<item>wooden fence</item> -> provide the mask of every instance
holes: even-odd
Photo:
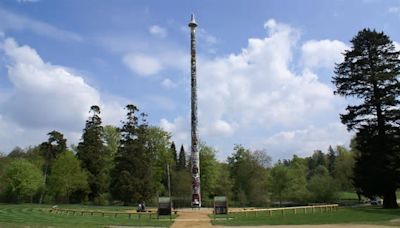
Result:
[[[146,216],[151,219],[152,218],[157,218],[157,213],[155,212],[150,211],[146,212],[131,212],[111,211],[104,211],[86,210],[68,209],[64,209],[56,207],[52,207],[49,211],[51,213],[59,214],[74,215],[79,215],[81,216],[88,215],[92,216],[97,215],[101,215],[102,217],[109,216],[115,217],[120,216],[128,216],[130,220],[133,216],[134,216],[138,218],[139,219],[144,216]]]
[[[257,208],[251,209],[246,209],[238,211],[229,211],[229,214],[243,213],[246,215],[244,216],[253,215],[266,215],[271,216],[274,214],[278,213],[282,215],[284,215],[291,212],[294,214],[301,213],[307,214],[308,213],[315,213],[330,212],[335,211],[337,210],[339,205],[337,204],[330,204],[328,205],[316,205],[310,206],[292,207],[278,208],[256,209]]]

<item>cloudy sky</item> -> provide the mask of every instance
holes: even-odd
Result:
[[[65,134],[70,145],[79,141],[91,104],[98,104],[101,108],[104,123],[119,126],[125,115],[124,106],[130,103],[136,104],[142,111],[149,114],[149,122],[172,133],[174,141],[178,144],[190,145],[190,49],[188,22],[193,11],[199,26],[197,32],[199,116],[199,132],[201,140],[217,149],[219,159],[223,160],[232,153],[233,145],[240,144],[251,149],[265,149],[274,159],[289,158],[294,154],[307,156],[317,149],[326,150],[329,145],[348,145],[351,135],[339,121],[339,116],[349,101],[333,95],[334,88],[331,82],[334,64],[343,60],[342,53],[350,46],[349,41],[361,29],[367,27],[386,32],[394,41],[400,41],[398,26],[400,19],[400,1],[384,0],[316,0],[300,1],[278,0],[245,0],[159,1],[155,0],[139,1],[118,0],[114,1],[96,1],[6,0],[0,2],[0,152],[7,153],[16,146],[24,147],[38,144],[47,139],[46,132],[57,130]]]

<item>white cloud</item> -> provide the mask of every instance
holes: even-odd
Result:
[[[286,158],[290,158],[294,154],[301,156],[309,156],[313,151],[318,150],[326,151],[329,146],[342,145],[349,146],[351,134],[347,131],[345,126],[339,123],[332,123],[324,126],[317,127],[312,125],[299,129],[279,132],[269,137],[259,144],[268,151],[274,151],[275,157]]]
[[[18,3],[35,3],[41,1],[39,0],[17,0]]]
[[[83,40],[81,36],[73,32],[60,29],[53,26],[49,24],[39,21],[33,19],[25,16],[13,13],[4,9],[0,8],[0,31],[5,31],[9,29],[12,30],[29,30],[39,35],[54,38],[60,40],[75,41],[79,42]]]
[[[157,37],[164,38],[167,36],[167,30],[164,28],[157,25],[153,25],[149,27],[149,33]]]
[[[209,45],[213,45],[217,43],[217,38],[208,32],[203,28],[199,28],[195,31],[197,31],[197,37],[201,40],[205,42],[205,44]],[[184,31],[187,32],[187,29],[186,26]]]
[[[165,88],[170,89],[175,88],[177,87],[177,83],[173,82],[171,79],[167,78],[162,81],[162,86]]]
[[[243,49],[241,53],[213,60],[199,60],[199,102],[200,114],[203,119],[211,121],[231,119],[240,124],[250,125],[257,124],[261,127],[267,127],[273,125],[289,125],[301,122],[305,119],[320,115],[321,112],[329,110],[334,101],[333,92],[330,87],[318,81],[318,76],[308,70],[304,71],[300,76],[290,71],[289,66],[292,56],[292,47],[296,43],[298,34],[295,30],[286,25],[271,20],[265,23],[269,36],[263,39],[250,38],[247,47]],[[214,111],[210,112],[205,111],[203,107]]]
[[[74,75],[64,68],[46,63],[42,60],[35,50],[27,46],[20,46],[12,39],[6,39],[3,46],[3,49],[6,55],[10,60],[10,64],[8,68],[8,75],[10,80],[14,86],[14,92],[12,96],[4,105],[7,116],[14,119],[25,126],[38,127],[56,126],[64,128],[73,128],[81,125],[83,119],[85,119],[87,111],[91,104],[100,104],[100,95],[96,90],[85,83],[82,77]],[[56,109],[57,114],[53,113]]]
[[[190,140],[190,128],[187,119],[180,116],[176,118],[171,122],[164,118],[160,120],[160,127],[164,129],[164,130],[172,133],[173,135],[173,139],[177,145],[182,144],[186,144],[191,141]]]
[[[318,128],[319,133],[325,132],[327,138],[330,132],[334,133],[332,125],[340,124],[338,114],[343,108],[340,98],[334,96],[332,87],[319,81],[319,76],[312,70],[320,66],[329,67],[339,58],[340,51],[347,47],[339,41],[311,41],[304,43],[304,57],[313,53],[315,47],[319,47],[328,52],[308,62],[302,62],[304,67],[300,74],[291,70],[293,52],[299,39],[299,31],[289,25],[283,24],[272,19],[265,22],[266,38],[252,38],[248,40],[248,45],[239,52],[210,60],[200,55],[198,59],[198,78],[199,121],[200,139],[214,143],[221,148],[222,152],[218,157],[222,158],[228,156],[234,143],[243,143],[249,147],[270,145],[273,141],[292,154],[303,149],[310,149],[305,152],[311,153],[316,148],[323,149],[336,142],[344,142],[348,137],[343,127],[336,131],[341,133],[333,140],[323,140],[319,143],[303,142],[307,147],[298,147],[296,151],[291,149],[300,145],[302,140],[313,140],[299,133],[300,129],[314,130],[310,127],[316,122],[329,124],[329,127],[322,127]],[[178,127],[177,120],[170,122],[163,118],[162,124],[175,134],[180,134],[189,127],[190,119],[185,118],[186,127]],[[284,129],[288,132],[285,137],[293,137],[292,141],[300,142],[293,146],[280,143],[281,135],[274,137],[271,128],[278,132]],[[276,147],[268,147],[270,154],[275,157],[281,157],[280,152]],[[228,145],[221,142],[221,138],[225,138],[232,144]],[[179,126],[182,126],[183,118],[179,118]],[[334,53],[333,57],[325,56]],[[268,135],[261,133],[268,131]],[[339,51],[334,49],[339,47]]]
[[[400,43],[394,41],[393,44],[394,42],[395,49],[396,51],[400,51]]]
[[[141,76],[147,76],[155,74],[159,72],[162,68],[162,66],[158,59],[147,55],[139,54],[128,54],[122,59],[126,66],[127,66],[134,72]]]
[[[188,64],[187,57],[188,55],[183,53],[178,50],[170,51],[165,51],[164,50],[151,54],[140,54],[133,52],[126,54],[123,58],[123,63],[133,72],[141,76],[149,76],[154,75],[159,73],[163,70],[167,68],[177,69],[185,72]]]
[[[0,145],[4,148],[10,148],[16,145],[23,146],[38,144],[47,137],[46,134],[53,129],[58,130],[65,134],[68,138],[70,143],[76,143],[79,138],[81,131],[88,116],[88,112],[91,105],[96,104],[100,106],[104,113],[104,122],[117,124],[122,117],[122,106],[118,100],[113,98],[107,99],[102,99],[99,91],[87,84],[83,78],[64,67],[51,64],[44,61],[35,50],[28,46],[20,46],[12,38],[7,38],[1,45],[1,49],[8,61],[8,77],[12,85],[12,90],[7,94],[6,99],[0,101],[0,132],[5,132],[14,139],[9,141],[8,137],[0,137]]]
[[[389,7],[388,10],[389,13],[396,13],[394,14],[400,13],[400,7],[396,6],[392,6],[394,7]]]
[[[335,63],[342,62],[344,58],[343,55],[344,51],[349,48],[347,45],[340,41],[336,40],[320,40],[318,41],[314,40],[310,40],[303,44],[301,48],[302,52],[301,61],[304,66],[313,69],[326,67],[325,68],[333,69]]]

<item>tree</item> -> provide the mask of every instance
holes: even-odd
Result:
[[[32,198],[40,188],[43,184],[41,171],[31,163],[23,159],[18,159],[13,161],[6,167],[4,177],[3,175],[4,180],[2,181],[5,185],[6,190],[5,190],[9,200],[17,202],[23,202],[25,198],[29,198],[29,202],[32,202]]]
[[[146,141],[145,132],[147,128],[147,123],[145,119],[145,114],[141,114],[141,118],[140,120],[136,114],[139,110],[135,105],[130,104],[126,106],[127,112],[127,118],[121,130],[121,141],[115,159],[115,165],[111,173],[111,193],[114,199],[121,200],[126,205],[148,200],[155,195],[156,188],[153,180],[153,171],[151,166],[152,162],[151,152],[146,147],[147,142]]]
[[[108,187],[107,159],[106,149],[104,145],[103,136],[103,128],[101,125],[100,110],[99,106],[94,105],[90,107],[90,111],[88,112],[92,114],[86,122],[85,127],[83,131],[82,140],[78,145],[77,150],[77,156],[81,163],[82,167],[87,171],[88,175],[88,179],[90,190],[89,196],[89,200],[94,201],[100,200],[98,197],[101,197],[102,202],[104,197],[100,196],[107,191]]]
[[[186,158],[186,153],[182,144],[181,146],[178,158],[177,164],[177,168],[178,170],[182,170],[186,169],[187,165]]]
[[[173,174],[173,167],[175,167],[175,161],[173,153],[171,153],[170,142],[171,134],[158,127],[149,126],[145,128],[144,135],[144,140],[146,143],[146,150],[151,158],[151,164],[153,176],[153,180],[157,192],[162,195],[166,195],[168,188],[168,178],[167,165],[169,166],[170,172],[170,176],[174,175]]]
[[[106,125],[103,129],[103,136],[105,144],[106,156],[107,169],[110,170],[112,167],[114,160],[114,158],[117,152],[120,143],[121,137],[121,135],[118,128],[114,126],[110,125]]]
[[[230,173],[233,183],[232,192],[233,190],[234,199],[238,202],[243,206],[247,204],[257,206],[264,205],[268,202],[267,181],[268,181],[267,170],[264,166],[264,161],[257,159],[258,157],[251,151],[237,144],[234,148],[234,152],[232,156],[228,157],[228,161]]]
[[[24,158],[25,156],[25,151],[21,148],[17,146],[17,147],[14,148],[8,155],[9,158]]]
[[[336,66],[333,82],[336,86],[335,94],[346,97],[356,97],[361,103],[347,106],[347,113],[340,115],[342,123],[347,125],[348,129],[357,131],[356,138],[358,149],[361,153],[356,157],[354,182],[356,187],[361,189],[363,193],[368,196],[379,195],[384,197],[383,208],[398,208],[395,192],[400,183],[400,171],[399,166],[400,162],[399,149],[399,122],[400,112],[399,106],[400,85],[398,78],[400,71],[400,61],[399,56],[400,52],[396,51],[393,42],[382,32],[371,31],[370,29],[362,29],[351,41],[352,47],[344,53],[345,60]]]
[[[316,175],[311,178],[308,184],[308,188],[311,194],[311,200],[315,202],[323,203],[327,203],[332,202],[338,198],[338,189],[336,184],[333,178],[326,173],[323,175]]]
[[[334,168],[335,168],[336,158],[336,153],[330,145],[328,149],[327,160],[327,167],[330,175],[333,176]]]
[[[51,166],[53,162],[56,157],[67,149],[66,142],[68,142],[64,138],[63,134],[57,131],[54,130],[48,133],[49,138],[47,142],[44,142],[40,144],[40,150],[45,161],[43,170],[44,174],[43,183],[44,188],[43,189],[38,203],[42,203],[43,198],[46,192],[47,177],[51,171]]]
[[[49,188],[52,194],[58,199],[65,199],[64,202],[69,203],[70,196],[73,191],[80,190],[87,191],[88,189],[87,175],[81,168],[80,162],[74,155],[71,151],[66,151],[59,155],[55,160],[52,167],[52,172],[49,177]]]
[[[339,186],[341,191],[349,191],[354,190],[353,184],[352,183],[353,175],[354,161],[354,157],[353,153],[342,146],[337,146],[337,155],[333,175]]]
[[[271,191],[274,197],[278,199],[281,207],[282,203],[283,195],[288,191],[291,181],[291,179],[289,173],[288,167],[281,164],[278,164],[272,168],[270,173]]]
[[[295,155],[293,155],[293,157],[291,161],[290,160],[289,171],[288,169],[290,180],[290,184],[287,193],[287,197],[288,199],[296,202],[300,202],[304,203],[309,197],[309,192],[307,188],[307,171],[306,160]]]
[[[312,156],[307,158],[308,162],[308,170],[309,172],[307,178],[308,176],[308,179],[315,174],[315,169],[320,166],[325,166],[326,168],[327,164],[325,154],[320,150],[315,150]]]
[[[211,198],[215,196],[215,190],[217,182],[218,163],[215,156],[216,156],[216,152],[212,147],[208,146],[203,143],[200,143],[199,155],[200,157],[200,178],[202,198],[203,199]]]
[[[170,149],[172,156],[173,160],[174,159],[176,165],[178,161],[178,156],[175,144],[176,143],[172,142],[170,148]]]

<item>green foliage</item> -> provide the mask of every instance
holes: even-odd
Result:
[[[179,170],[175,171],[172,173],[171,182],[171,193],[173,197],[178,198],[186,198],[190,199],[191,195],[191,185],[192,179],[190,171],[186,169],[184,170]]]
[[[145,133],[147,128],[147,124],[145,120],[145,114],[141,114],[142,118],[140,122],[136,114],[140,110],[135,106],[131,104],[126,106],[127,112],[127,118],[121,130],[122,139],[115,158],[115,165],[111,173],[111,186],[110,190],[114,199],[120,200],[125,204],[131,204],[136,203],[139,201],[146,201],[155,195],[156,189],[156,185],[154,182],[153,171],[151,166],[152,162],[152,152],[147,148],[148,142]]]
[[[282,202],[283,196],[287,194],[289,187],[291,183],[291,178],[290,176],[288,167],[285,166],[281,164],[278,164],[271,169],[270,176],[270,181],[271,185],[270,189],[272,194],[274,198],[279,200],[280,204],[282,204]]]
[[[175,164],[177,164],[178,159],[178,155],[175,144],[176,143],[172,142],[170,148],[171,153],[173,160],[174,158]]]
[[[337,155],[333,175],[339,186],[341,191],[349,191],[354,190],[353,184],[352,181],[353,175],[354,161],[354,157],[352,153],[342,146],[338,146],[336,150],[337,150]]]
[[[187,165],[186,158],[186,153],[184,149],[183,145],[181,145],[180,151],[178,156],[177,167],[178,170],[182,170],[186,169]]]
[[[231,177],[233,181],[233,198],[242,205],[254,205],[254,206],[267,204],[269,200],[267,192],[267,170],[265,166],[265,158],[269,158],[266,156],[260,156],[253,152],[241,146],[237,145],[234,149],[233,157],[228,157],[228,161]]]
[[[309,192],[307,188],[307,181],[306,177],[307,175],[307,171],[306,160],[298,157],[294,155],[292,160],[289,166],[289,171],[290,183],[288,191],[287,196],[288,199],[293,201],[302,203],[306,202],[309,197]]]
[[[169,133],[158,127],[149,126],[144,129],[143,134],[144,139],[146,146],[146,150],[150,158],[154,182],[157,191],[161,195],[166,195],[168,188],[167,163],[169,166],[172,174],[173,169],[171,168],[175,166],[175,160],[171,152],[170,145],[170,139],[171,137]]]
[[[208,146],[201,142],[200,147],[199,153],[200,159],[200,175],[201,187],[202,199],[206,200],[208,199],[212,199],[215,195],[215,190],[217,182],[218,163],[215,156],[216,156],[216,152],[213,148]]]
[[[106,148],[103,141],[103,127],[101,126],[100,109],[98,106],[94,105],[89,109],[92,114],[86,122],[85,129],[83,130],[82,141],[78,144],[77,151],[77,156],[80,161],[83,168],[87,172],[88,178],[89,187],[90,187],[89,199],[93,201],[96,198],[107,191],[109,182],[108,177],[108,171],[107,160],[110,156],[107,152]]]
[[[42,184],[43,177],[39,169],[29,162],[23,159],[16,159],[7,165],[5,169],[4,174],[2,177],[3,180],[0,182],[4,183],[6,193],[9,201],[19,202],[23,202],[29,199],[28,202],[32,201],[32,198],[40,188]]]
[[[88,191],[87,175],[81,168],[80,162],[74,155],[71,151],[66,151],[58,156],[54,162],[52,168],[52,172],[49,177],[49,188],[50,192],[56,197],[56,201],[59,201],[69,203],[69,200],[71,193],[77,190]]]
[[[311,176],[315,175],[315,171],[317,167],[322,167],[320,166],[327,167],[327,160],[325,154],[320,150],[315,150],[312,156],[307,158],[309,174],[308,172],[308,180]]]
[[[327,167],[330,175],[333,176],[334,168],[335,170],[336,160],[336,155],[337,157],[336,153],[330,145],[328,149],[327,160]]]
[[[105,145],[106,155],[106,162],[109,170],[110,169],[111,169],[113,165],[114,158],[117,152],[119,145],[120,145],[121,135],[118,128],[111,125],[105,125],[103,129],[103,136]]]
[[[338,188],[336,183],[333,178],[326,173],[322,174],[313,176],[310,180],[308,184],[308,188],[311,194],[311,199],[313,202],[326,203],[333,202],[338,199]]]
[[[363,194],[370,196],[377,195],[385,196],[383,206],[387,208],[398,208],[395,192],[400,183],[400,173],[399,136],[400,128],[399,124],[400,110],[398,109],[400,93],[400,84],[398,78],[400,74],[400,52],[396,51],[394,44],[386,34],[368,29],[362,29],[351,41],[352,47],[344,53],[345,60],[336,67],[333,82],[337,86],[336,94],[346,97],[355,97],[360,100],[359,104],[346,106],[347,113],[341,115],[341,120],[348,128],[357,130],[356,140],[359,153],[356,158],[354,177],[354,182],[357,188],[362,190]]]
[[[45,159],[48,166],[51,166],[52,161],[60,154],[66,150],[67,149],[66,142],[67,140],[65,139],[63,134],[57,131],[54,130],[48,133],[49,138],[47,142],[44,142],[40,145],[42,154]]]
[[[233,195],[232,192],[233,182],[230,175],[229,169],[229,165],[225,163],[217,163],[217,181],[214,190],[215,195],[220,196],[225,196],[229,199],[232,199]]]

